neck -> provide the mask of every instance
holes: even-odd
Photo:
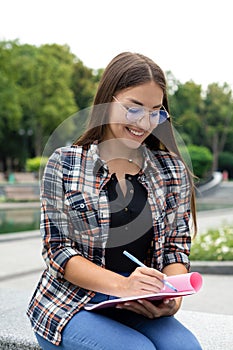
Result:
[[[127,147],[124,143],[120,141],[115,139],[111,140],[103,141],[99,146],[100,157],[107,162],[111,160],[115,160],[119,159],[124,160],[131,162],[137,161],[137,159],[141,158],[141,153],[139,148],[133,148]]]
[[[122,148],[115,147],[115,149],[109,149],[106,147],[102,147],[104,148],[100,148],[100,157],[106,162],[108,166],[109,172],[111,174],[116,173],[118,180],[125,179],[125,174],[129,174],[134,175],[138,173],[142,166],[142,158],[140,150],[136,149],[132,149]]]

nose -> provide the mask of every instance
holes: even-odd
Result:
[[[149,112],[145,112],[144,116],[139,119],[136,124],[142,129],[146,131],[150,130],[151,127],[150,120]]]

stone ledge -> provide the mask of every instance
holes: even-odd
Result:
[[[32,350],[39,350],[40,348],[36,340],[36,338],[31,328],[30,322],[26,315],[26,310],[29,300],[28,293],[24,291],[20,290],[9,290],[5,289],[0,291],[0,297],[1,301],[0,308],[0,317],[1,321],[0,326],[0,350],[25,350],[27,349]]]
[[[232,275],[233,273],[233,261],[191,261],[191,270],[192,272],[196,271],[202,274],[212,274],[219,275],[217,274],[226,275]]]
[[[226,315],[209,313],[194,311],[187,311],[181,310],[177,313],[176,318],[180,321],[195,334],[199,341],[202,346],[203,350],[231,350],[233,342],[233,335],[232,331],[233,327],[233,315]]]

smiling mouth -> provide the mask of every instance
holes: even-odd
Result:
[[[139,131],[132,129],[128,127],[127,126],[127,130],[133,135],[139,137],[141,137],[145,135],[145,132],[143,131]]]

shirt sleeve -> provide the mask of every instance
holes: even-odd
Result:
[[[166,224],[165,246],[164,265],[165,266],[172,263],[183,263],[189,272],[190,264],[189,257],[191,245],[191,237],[189,224],[190,216],[191,187],[191,186],[185,165],[180,161],[178,161],[179,166],[176,169],[176,175],[172,182],[172,191],[167,193],[167,201]]]
[[[42,254],[46,264],[51,274],[56,278],[60,279],[64,277],[64,269],[67,262],[70,258],[76,255],[81,255],[74,242],[69,238],[69,234],[73,229],[71,221],[67,213],[66,207],[64,203],[63,170],[61,159],[61,150],[56,150],[49,159],[44,172],[41,187],[41,219],[40,228],[43,239],[43,249]]]

